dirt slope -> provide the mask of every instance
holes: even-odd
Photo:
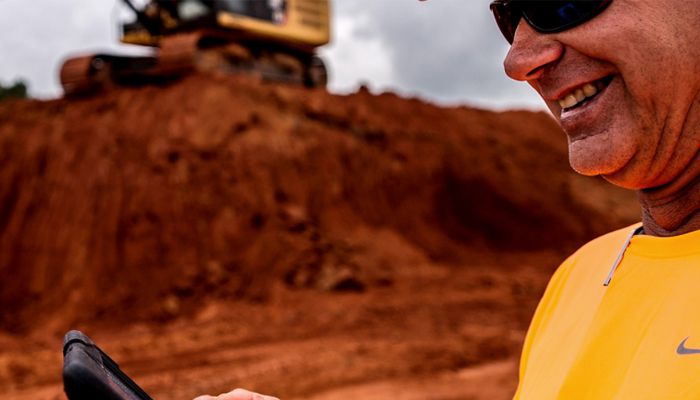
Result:
[[[636,220],[635,200],[600,180],[576,176],[567,166],[564,136],[546,114],[525,112],[498,113],[467,108],[443,108],[389,94],[374,96],[365,91],[346,96],[258,82],[249,78],[196,76],[170,86],[119,89],[93,99],[17,102],[0,104],[0,332],[0,392],[3,398],[60,398],[60,335],[71,326],[86,329],[158,398],[184,399],[237,386],[258,387],[290,398],[337,399],[351,397],[392,398],[507,398],[515,382],[514,364],[527,322],[553,268],[568,252],[593,236]],[[11,349],[24,340],[35,346],[30,355]],[[443,382],[445,390],[428,397],[431,382]]]

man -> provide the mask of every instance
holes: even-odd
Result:
[[[695,26],[700,17],[700,4],[696,1],[662,0],[514,1],[492,2],[497,23],[512,46],[504,62],[506,73],[514,79],[528,82],[541,96],[568,136],[570,164],[584,175],[600,175],[616,185],[637,191],[642,210],[642,226],[624,229],[592,241],[566,260],[554,275],[532,321],[523,350],[517,399],[700,399],[700,319],[694,316],[700,301],[700,77],[700,46],[697,42]]]
[[[539,93],[568,136],[571,167],[584,175],[601,175],[612,183],[636,191],[642,208],[642,224],[614,232],[590,242],[566,260],[553,277],[534,316],[524,346],[516,399],[700,399],[700,317],[696,317],[700,301],[700,94],[700,49],[695,28],[700,16],[700,3],[693,0],[595,0],[561,1],[497,0],[491,5],[497,21],[511,47],[503,65],[511,78],[527,82]],[[240,392],[241,396],[223,395],[219,400],[253,400],[253,394]]]

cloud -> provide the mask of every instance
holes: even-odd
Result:
[[[507,48],[488,11],[488,0],[432,0],[425,2],[414,0],[333,0],[332,4],[333,16],[333,43],[320,51],[329,65],[331,91],[344,92],[353,90],[361,83],[369,84],[374,90],[389,90],[417,96],[444,103],[470,103],[500,108],[513,106],[542,107],[541,102],[526,85],[509,81],[502,72],[502,60]],[[124,8],[115,0],[33,0],[29,2],[18,0],[0,0],[0,51],[3,60],[0,64],[0,81],[6,82],[21,78],[28,79],[32,95],[53,98],[61,93],[57,76],[61,61],[68,55],[108,50],[133,53],[139,50],[118,44],[117,26]]]
[[[383,54],[372,54],[379,65],[383,65],[385,80],[368,79],[377,89],[392,88],[404,93],[412,93],[445,103],[469,102],[497,106],[504,101],[511,105],[542,108],[542,103],[527,85],[510,81],[503,73],[502,61],[507,51],[507,44],[496,27],[488,8],[488,0],[436,0],[425,2],[414,0],[344,0],[336,3],[337,19],[346,17],[353,28],[343,28],[348,33],[337,38],[332,47],[342,48],[351,45],[361,50],[365,42],[369,48],[383,50]]]
[[[30,2],[18,0],[0,0],[0,52],[3,56],[0,65],[0,81],[7,82],[22,78],[28,80],[32,95],[42,97],[55,97],[61,94],[58,74],[62,61],[70,55],[90,53],[100,51],[130,51],[127,47],[118,45],[117,17],[118,11],[114,0],[34,0]]]

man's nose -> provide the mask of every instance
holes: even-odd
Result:
[[[536,31],[522,18],[519,24],[511,47],[504,61],[504,66],[506,74],[513,79],[523,81],[527,81],[539,78],[543,72],[546,66],[555,62],[563,55],[564,48],[561,43],[553,39],[551,35],[543,34]]]

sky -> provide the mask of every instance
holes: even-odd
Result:
[[[330,78],[329,90],[336,93],[354,92],[362,83],[376,93],[389,91],[446,105],[469,105],[497,109],[519,108],[544,109],[543,101],[525,83],[512,81],[503,74],[502,61],[508,49],[506,41],[501,37],[488,8],[489,0],[331,0],[332,18],[332,42],[319,50],[329,68]],[[0,0],[0,83],[9,84],[20,78],[27,82],[32,96],[43,98],[57,97],[61,95],[58,73],[62,60],[69,56],[102,51],[135,54],[142,53],[141,48],[119,44],[118,24],[121,19],[128,18],[130,12],[117,0]]]

